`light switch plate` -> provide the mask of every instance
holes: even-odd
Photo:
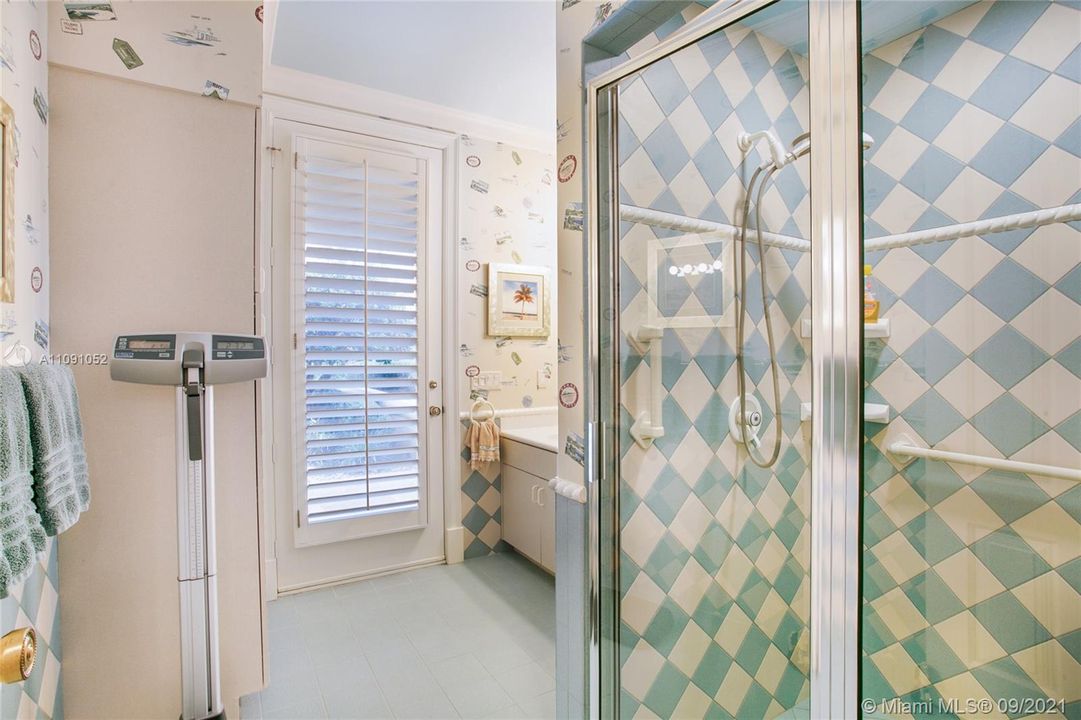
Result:
[[[471,379],[471,390],[480,390],[497,391],[502,389],[502,373],[499,371],[482,371],[476,376]]]

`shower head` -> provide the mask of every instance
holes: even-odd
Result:
[[[790,146],[790,150],[787,156],[787,160],[786,164],[807,154],[810,150],[810,133],[808,132],[800,135],[793,139]],[[874,137],[863,131],[861,141],[862,148],[866,150],[873,146],[874,142]]]

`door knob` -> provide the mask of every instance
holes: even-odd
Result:
[[[438,406],[430,406],[428,411],[430,416],[435,417],[442,415],[442,408]]]

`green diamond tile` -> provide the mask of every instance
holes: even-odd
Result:
[[[720,627],[729,610],[734,604],[733,600],[715,581],[709,587],[693,613],[692,617],[696,624],[709,636],[714,636]]]
[[[712,514],[716,514],[734,483],[733,479],[718,459],[714,457],[707,466],[694,486],[694,492]]]
[[[715,575],[728,555],[735,542],[718,523],[711,521],[692,555],[702,566],[708,572]]]
[[[1006,456],[1010,456],[1033,441],[1049,429],[1047,425],[1008,393],[1000,396],[972,418],[971,424],[1000,451]]]
[[[805,577],[805,573],[795,558],[790,556],[785,562],[774,581],[774,588],[785,602],[791,604]]]
[[[668,657],[687,624],[692,620],[670,597],[665,597],[642,636],[654,649],[662,655]]]
[[[1007,523],[1012,523],[1048,501],[1049,497],[1036,483],[1023,474],[991,470],[974,480],[970,485],[980,498],[989,506]]]
[[[736,538],[737,544],[752,561],[756,560],[768,538],[770,530],[768,522],[757,510],[753,510]]]
[[[771,643],[768,636],[756,625],[752,624],[744,637],[734,658],[748,674],[754,677],[757,673],[764,657]]]
[[[787,657],[791,657],[801,634],[804,631],[805,627],[801,620],[790,610],[786,610],[782,619],[773,635],[772,641],[781,651]]]
[[[874,653],[897,642],[895,638],[886,625],[877,614],[869,603],[863,603],[863,620],[861,628],[862,636],[862,648],[865,653]]]
[[[787,549],[791,550],[794,546],[807,521],[799,507],[795,502],[790,500],[786,505],[774,529],[775,533]]]
[[[635,698],[625,691],[621,690],[620,692],[619,715],[622,720],[631,720],[636,716],[641,705]]]
[[[913,578],[901,586],[902,590],[908,597],[913,604],[931,624],[940,622],[965,609],[964,605],[956,596],[935,570],[930,569]]]
[[[933,462],[920,458],[903,468],[901,473],[917,493],[930,505],[935,505],[945,499],[964,486],[965,482],[947,463]]]
[[[733,661],[718,644],[711,643],[707,649],[702,659],[699,663],[691,680],[704,692],[711,697],[715,695],[728,671]]]
[[[932,565],[952,555],[963,548],[964,544],[933,509],[925,512],[915,518],[902,528],[901,532],[914,548]]]
[[[972,674],[988,693],[991,698],[1006,698],[1015,699],[1022,702],[1029,698],[1035,700],[1046,695],[1024,672],[1010,657],[1006,657],[972,670]],[[1020,714],[1009,714],[1012,719]]]
[[[896,469],[883,453],[872,442],[864,442],[863,447],[863,477],[865,493],[869,493],[876,489],[896,474]]]
[[[932,628],[926,628],[910,636],[901,642],[902,646],[931,682],[936,683],[965,671],[968,667],[953,652],[943,638]]]
[[[1062,578],[1077,592],[1081,595],[1081,557],[1057,567],[1057,571]]]
[[[862,697],[879,703],[897,697],[897,693],[885,678],[869,655],[864,653],[862,659],[861,685]]]
[[[912,717],[916,720],[942,720],[956,717],[956,715],[937,712],[940,706],[941,696],[935,688],[930,686],[926,686],[900,696],[901,700],[910,704],[915,709]]]
[[[794,708],[807,682],[807,678],[800,669],[791,663],[788,663],[783,673],[775,693],[775,698],[782,707],[789,709]]]
[[[646,565],[643,569],[655,583],[666,592],[670,591],[672,586],[679,574],[683,569],[690,555],[672,535],[666,532],[662,538],[657,544],[647,561]]]
[[[896,582],[874,557],[872,553],[864,552],[863,587],[864,597],[868,600],[874,600],[897,586]]]
[[[1003,592],[971,608],[971,612],[1001,646],[1009,653],[1014,653],[1050,639],[1051,635],[1028,611],[1011,592]]]
[[[469,476],[462,486],[463,492],[475,502],[479,501],[482,496],[491,488],[492,484],[479,473],[474,470]]]
[[[1008,588],[1012,588],[1048,571],[1052,568],[1010,527],[1003,527],[991,533],[972,545],[971,550],[996,578]]]
[[[1079,411],[1056,426],[1055,431],[1064,439],[1081,452],[1081,411]]]
[[[737,718],[765,718],[768,714],[768,710],[772,697],[761,685],[754,681],[752,681],[736,714]]]
[[[749,617],[754,618],[758,613],[768,594],[771,587],[769,583],[756,568],[752,568],[739,594],[734,600]]]
[[[1055,502],[1061,507],[1081,526],[1081,485],[1077,485],[1072,489],[1056,497]]]
[[[663,718],[673,718],[673,713],[689,683],[689,679],[671,663],[666,661],[643,700],[643,704],[659,716]]]
[[[691,491],[686,482],[670,464],[666,464],[646,494],[644,500],[647,505],[664,525],[669,526]]]
[[[1081,628],[1058,638],[1059,643],[1069,652],[1074,659],[1081,663]]]
[[[627,484],[621,484],[619,490],[619,501],[620,527],[625,527],[642,501],[632,489]]]
[[[662,404],[662,420],[665,431],[665,435],[654,440],[654,444],[666,457],[671,458],[693,425],[672,395],[667,395]]]
[[[463,526],[475,535],[479,535],[491,519],[490,515],[478,505],[474,505],[466,514],[463,520]]]
[[[695,427],[700,428],[727,428],[728,408],[717,394],[711,394],[695,421]],[[704,432],[703,437],[712,450],[718,450],[727,435],[723,432]]]
[[[966,356],[935,329],[931,328],[916,339],[903,353],[902,357],[912,369],[931,385],[936,384],[959,364]]]
[[[936,391],[932,388],[928,390],[902,413],[902,417],[929,443],[933,445],[942,441],[965,422],[965,418]]]

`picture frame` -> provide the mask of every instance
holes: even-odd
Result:
[[[15,298],[15,277],[14,250],[15,238],[14,185],[16,152],[15,147],[15,136],[14,113],[12,108],[0,97],[0,131],[2,138],[0,145],[2,149],[2,178],[0,184],[2,195],[0,202],[0,264],[0,302],[13,303]]]
[[[488,273],[488,336],[530,337],[548,337],[551,331],[550,282],[550,270],[546,267],[498,263],[490,263]]]

